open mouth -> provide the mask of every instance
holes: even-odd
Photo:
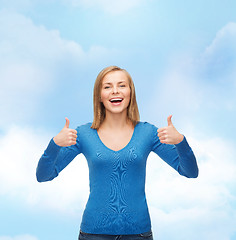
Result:
[[[124,100],[121,98],[114,98],[109,100],[111,101],[109,102],[114,103],[120,103]]]

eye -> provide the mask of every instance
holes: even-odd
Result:
[[[122,87],[122,88],[127,86],[124,84],[123,84],[119,86]]]
[[[109,86],[105,86],[104,89],[109,89],[111,87]]]

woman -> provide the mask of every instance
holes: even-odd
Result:
[[[97,77],[94,88],[94,122],[80,126],[75,130],[69,128],[69,121],[66,117],[66,124],[59,134],[52,139],[39,161],[37,169],[37,178],[38,182],[53,180],[79,153],[83,153],[87,160],[89,168],[90,190],[89,198],[84,212],[80,230],[79,239],[84,240],[121,239],[126,240],[153,239],[152,235],[151,224],[145,193],[145,183],[146,161],[149,154],[152,150],[183,176],[194,178],[198,176],[198,169],[195,157],[184,136],[177,131],[171,121],[171,116],[167,117],[168,126],[160,129],[146,122],[140,122],[138,109],[133,81],[127,71],[115,66],[111,66],[102,70]]]

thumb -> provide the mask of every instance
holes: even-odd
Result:
[[[70,122],[68,118],[67,117],[65,118],[66,122],[64,128],[69,128],[69,126]]]
[[[172,117],[172,115],[169,115],[167,119],[168,125],[168,126],[172,126],[173,124],[171,119]]]

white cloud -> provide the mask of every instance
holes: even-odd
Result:
[[[234,22],[230,22],[223,27],[223,28],[218,31],[215,38],[212,42],[206,49],[204,54],[210,56],[208,55],[212,55],[212,58],[217,54],[220,52],[221,54],[226,55],[231,54],[234,59],[236,59],[235,52],[236,54],[235,38],[236,40],[236,23]]]
[[[26,119],[31,119],[38,114],[40,107],[43,108],[40,104],[46,96],[49,96],[53,90],[60,82],[67,83],[76,79],[79,82],[84,84],[83,78],[79,79],[80,74],[93,64],[101,61],[117,54],[116,50],[111,49],[107,49],[101,46],[92,46],[86,53],[79,44],[73,41],[63,39],[60,35],[60,32],[56,30],[47,30],[43,25],[38,26],[33,23],[32,20],[21,14],[13,13],[7,10],[2,10],[0,14],[0,82],[1,86],[0,91],[0,114],[5,117],[0,119],[0,126],[4,126],[10,122],[18,123]],[[68,71],[70,78],[68,81]]]
[[[80,209],[81,205],[85,204],[89,192],[88,177],[88,169],[87,164],[82,155],[78,156],[60,175],[59,177],[51,182],[43,183],[38,183],[36,180],[36,169],[37,163],[48,143],[51,137],[41,130],[21,129],[18,127],[14,127],[4,136],[0,138],[0,160],[2,158],[0,172],[0,195],[8,196],[39,208],[47,208],[61,210],[59,211],[75,212],[75,209]]]
[[[25,235],[19,235],[14,237],[6,236],[0,236],[0,240],[37,240],[39,239],[35,237],[27,234]]]
[[[236,49],[235,45],[236,39],[236,23],[229,23],[218,31],[215,38],[198,57],[185,54],[182,56],[174,56],[163,76],[158,82],[156,88],[156,95],[150,99],[150,104],[148,104],[147,111],[152,113],[155,105],[158,101],[158,119],[165,119],[170,114],[174,114],[173,118],[183,130],[189,128],[194,124],[204,128],[204,124],[209,125],[209,130],[214,131],[222,126],[227,127],[228,119],[235,117],[236,103]],[[233,132],[236,126],[231,126]]]
[[[0,0],[0,4],[1,8],[5,8],[13,10],[19,10],[17,11],[22,10],[29,9],[32,5],[32,0],[20,0],[16,1],[12,0]]]
[[[98,8],[103,10],[104,11],[113,15],[116,15],[121,14],[128,11],[129,10],[141,5],[142,4],[146,2],[143,0],[128,0],[130,1],[122,0],[118,1],[114,0],[89,0],[91,1],[83,0],[61,0],[66,4],[71,4],[71,5],[76,7],[78,6],[88,8]]]
[[[205,50],[198,62],[198,68],[200,72],[201,76],[212,79],[212,81],[217,81],[222,82],[228,81],[236,83],[235,76],[236,78],[236,69],[235,71],[236,63],[236,48],[235,44],[236,40],[236,22],[230,22],[217,32],[215,39],[212,42]]]
[[[236,164],[234,160],[236,152],[234,147],[231,143],[219,138],[213,139],[208,138],[199,140],[189,138],[189,142],[194,151],[197,158],[200,172],[198,179],[188,179],[180,176],[173,170],[163,162],[158,160],[153,153],[150,157],[147,172],[147,197],[150,208],[155,236],[163,240],[175,239],[177,240],[198,239],[207,240],[213,237],[217,240],[228,239],[235,233],[236,218],[235,201],[236,197],[233,187],[236,183]],[[169,230],[171,225],[171,231]]]
[[[31,118],[38,109],[39,99],[43,97],[45,94],[49,93],[56,78],[57,70],[59,61],[67,56],[76,56],[78,62],[84,55],[84,53],[79,45],[75,43],[61,39],[58,31],[49,31],[42,26],[35,26],[31,20],[19,14],[9,12],[5,10],[0,12],[0,34],[1,38],[0,47],[0,81],[1,85],[0,92],[0,99],[1,103],[0,108],[1,115],[5,117],[0,119],[0,123],[2,126],[13,119],[16,122],[25,118]]]
[[[23,15],[3,10],[0,15],[0,36],[1,34],[0,52],[2,69],[4,70],[6,65],[10,67],[15,64],[28,64],[32,69],[36,65],[42,72],[44,71],[47,76],[48,71],[53,73],[53,71],[59,62],[68,57],[72,58],[78,63],[83,61],[85,57],[85,54],[80,45],[72,41],[62,39],[58,30],[47,30],[43,25],[37,26],[28,18]],[[19,79],[16,74],[14,78],[9,79],[13,81],[22,83],[24,86],[33,85],[34,79],[30,78],[31,76],[27,78],[24,77]],[[53,76],[49,75],[49,79]],[[45,82],[49,80],[46,78]],[[36,81],[35,84],[40,83]],[[40,80],[45,84],[43,80]]]

